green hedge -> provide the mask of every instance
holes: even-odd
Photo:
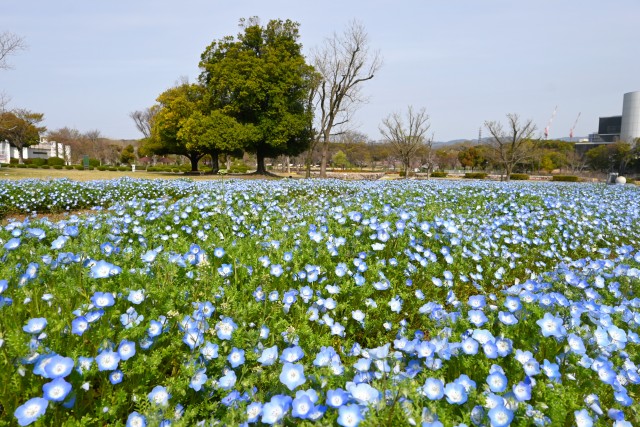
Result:
[[[45,165],[40,166],[40,168],[45,169],[49,169],[52,167],[50,166],[45,164]]]
[[[54,169],[58,169],[59,170],[63,168],[63,165],[53,165],[53,166]]]
[[[56,166],[58,165],[63,166],[65,163],[64,159],[56,157],[49,157],[51,158],[47,159],[47,164],[50,166]]]
[[[510,176],[510,179],[513,180],[529,180],[530,178],[531,177],[527,174],[516,173],[512,173]]]
[[[552,181],[561,182],[576,182],[580,181],[578,176],[564,175],[555,175],[552,177]]]
[[[443,178],[447,177],[448,173],[446,172],[439,171],[435,171],[430,174],[430,177],[437,178]]]
[[[487,173],[481,172],[467,172],[469,173],[465,173],[464,178],[467,179],[485,179],[487,175]]]
[[[20,168],[27,168],[28,165],[24,164],[18,164],[17,167]]]

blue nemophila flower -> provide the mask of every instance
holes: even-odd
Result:
[[[304,375],[304,368],[302,364],[297,364],[286,362],[284,364],[279,378],[282,384],[283,384],[292,391],[299,386],[306,382],[306,378]]]
[[[488,320],[488,319],[482,310],[470,310],[468,313],[468,320],[477,327],[479,327],[485,324]]]
[[[120,315],[120,321],[123,326],[127,329],[131,328],[140,324],[144,319],[144,315],[139,315],[133,307],[129,307],[126,312]]]
[[[593,418],[591,417],[586,409],[582,409],[578,411],[574,411],[574,415],[576,424],[577,427],[592,427],[593,425]]]
[[[136,353],[135,342],[129,341],[125,339],[121,341],[118,347],[117,351],[121,359],[125,361],[133,357]]]
[[[78,359],[76,370],[79,374],[83,375],[86,371],[90,370],[93,362],[93,358],[81,356]]]
[[[91,267],[89,275],[91,278],[98,279],[106,278],[120,274],[122,270],[121,268],[103,260],[101,260],[94,263]]]
[[[497,405],[490,409],[488,413],[489,418],[491,423],[491,427],[504,427],[509,426],[514,416],[513,412],[509,409],[508,409],[503,405]]]
[[[87,317],[81,316],[75,318],[72,322],[72,333],[81,336],[85,333],[89,326],[89,323],[86,318]]]
[[[280,422],[291,407],[292,398],[285,395],[276,395],[271,398],[271,400],[263,405],[261,421],[263,423],[272,425]]]
[[[20,238],[15,237],[13,238],[8,240],[4,247],[5,250],[9,251],[17,249],[20,245],[21,241]]]
[[[196,391],[200,391],[202,387],[202,385],[206,382],[208,378],[206,374],[206,368],[202,368],[202,369],[197,370],[193,376],[192,377],[190,382],[189,387]]]
[[[110,350],[104,350],[97,356],[96,356],[95,360],[100,371],[111,371],[116,370],[120,361],[120,355],[117,353]]]
[[[62,248],[69,239],[69,237],[65,236],[60,236],[54,240],[51,244],[51,249],[54,250],[58,250],[62,249]]]
[[[258,402],[251,402],[246,408],[247,419],[247,423],[253,423],[257,422],[260,415],[261,415],[263,407],[262,403]]]
[[[338,408],[339,414],[337,419],[337,423],[341,426],[346,427],[354,427],[359,425],[364,419],[362,412],[362,408],[356,404],[351,404],[347,405],[344,405]]]
[[[427,378],[427,379],[421,389],[422,394],[426,396],[429,400],[437,400],[441,399],[444,395],[444,386],[443,382],[439,379],[435,378]]]
[[[448,403],[460,405],[464,404],[467,400],[467,393],[463,385],[453,382],[454,383],[449,383],[445,386],[444,393],[446,396]]]
[[[362,404],[374,404],[380,401],[381,396],[379,391],[373,387],[366,383],[361,383],[357,384],[349,382],[351,383],[347,383],[347,390],[351,396],[357,403]]]
[[[260,339],[264,339],[263,340],[268,338],[270,333],[270,329],[265,325],[262,325],[260,329],[260,333],[259,335]]]
[[[48,378],[52,379],[61,378],[68,376],[71,372],[74,366],[74,362],[72,358],[60,356],[61,355],[55,355],[50,358],[48,363],[44,368]]]
[[[95,292],[91,299],[91,300],[95,307],[100,308],[108,307],[113,306],[115,302],[114,297],[111,293],[105,292]]]
[[[535,322],[540,326],[542,334],[546,337],[553,336],[559,338],[561,338],[566,335],[566,330],[563,325],[563,320],[559,317],[555,317],[550,312],[546,312],[543,318]]]
[[[297,397],[292,401],[292,415],[294,418],[307,419],[309,415],[315,406],[308,395],[295,396]]]
[[[72,388],[71,383],[66,382],[63,378],[59,377],[48,383],[45,383],[42,387],[43,393],[43,397],[49,401],[53,401],[60,402],[64,400],[71,390]]]
[[[304,357],[304,353],[301,347],[296,345],[292,347],[287,348],[281,353],[280,359],[282,363],[288,362],[292,363],[296,362]]]
[[[270,267],[270,275],[271,275],[275,277],[280,277],[284,271],[281,265],[279,264],[272,264]]]
[[[155,386],[152,390],[147,396],[149,401],[154,404],[158,406],[163,406],[163,407],[168,405],[168,401],[171,397],[167,390],[164,386]]]
[[[217,270],[220,276],[225,277],[229,277],[233,272],[233,266],[230,264],[222,264]]]
[[[218,381],[218,387],[224,390],[228,390],[232,389],[235,385],[237,380],[237,376],[233,370],[229,369],[227,369],[225,375],[222,376]]]
[[[506,389],[508,382],[507,378],[503,372],[496,371],[492,373],[487,376],[486,381],[489,386],[490,390],[495,393],[502,393]]]
[[[32,423],[45,414],[49,401],[43,398],[37,397],[29,400],[15,410],[14,415],[18,422],[19,426],[24,426],[28,425]]]
[[[272,346],[272,347],[264,349],[260,357],[257,361],[264,366],[268,366],[272,365],[277,361],[278,357],[278,349],[277,345]]]
[[[134,304],[138,305],[139,304],[143,302],[145,298],[144,290],[131,290],[128,296],[127,300]]]
[[[234,331],[238,328],[236,324],[230,317],[225,317],[219,322],[218,322],[215,328],[217,331],[217,335],[219,339],[224,340],[230,340]]]
[[[147,423],[146,418],[145,416],[140,414],[136,411],[134,411],[129,415],[127,420],[126,427],[146,427]]]
[[[23,328],[23,331],[32,334],[38,334],[42,332],[46,326],[47,326],[48,322],[46,318],[31,318]]]
[[[227,359],[230,364],[233,368],[235,368],[245,363],[245,352],[243,349],[239,349],[235,347],[233,347]]]
[[[325,401],[326,405],[331,406],[329,407],[337,408],[347,403],[349,399],[349,396],[347,392],[341,388],[333,389],[328,390],[326,396]]]
[[[114,370],[116,371],[112,371],[109,375],[109,381],[114,385],[121,383],[124,377],[123,372],[120,370]]]
[[[391,299],[388,303],[389,306],[391,311],[396,313],[400,313],[401,308],[402,310],[403,300],[397,295]]]

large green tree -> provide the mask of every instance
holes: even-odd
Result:
[[[46,128],[38,125],[43,121],[44,117],[43,113],[36,113],[26,110],[20,109],[0,114],[0,141],[4,140],[8,141],[11,146],[17,148],[19,157],[19,164],[24,164],[23,149],[39,143],[40,132],[44,132]]]
[[[266,174],[265,158],[281,155],[297,155],[307,148],[312,137],[312,113],[310,97],[314,69],[306,63],[299,41],[298,24],[289,20],[272,20],[265,26],[261,26],[255,17],[241,22],[244,32],[235,37],[229,36],[213,42],[202,54],[200,65],[202,71],[200,81],[206,87],[210,111],[218,111],[234,119],[246,129],[238,132],[243,136],[245,150],[257,154],[257,173]]]
[[[199,160],[207,153],[199,146],[187,146],[187,140],[182,129],[193,113],[202,109],[204,92],[199,84],[183,83],[169,89],[162,93],[157,99],[159,106],[152,123],[150,137],[145,140],[143,151],[161,155],[171,154],[182,155],[188,158],[191,163],[192,171],[197,171]]]

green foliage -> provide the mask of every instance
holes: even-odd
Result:
[[[22,160],[22,149],[39,143],[40,137],[40,132],[44,132],[46,128],[37,125],[44,120],[44,114],[36,113],[26,110],[16,110],[14,111],[5,111],[0,114],[0,141],[8,141],[10,144],[18,149],[20,160]]]
[[[510,179],[513,180],[529,180],[530,178],[531,177],[527,174],[516,173],[512,173],[510,176]]]
[[[333,155],[331,160],[334,167],[338,167],[344,169],[350,166],[350,164],[346,155],[343,151],[340,150]]]
[[[63,166],[65,163],[64,159],[57,157],[51,157],[47,159],[47,164],[50,166]]]
[[[68,170],[74,169],[74,165],[65,165],[64,168]]]
[[[578,176],[566,175],[555,175],[552,177],[552,181],[561,182],[576,182],[580,181]]]
[[[31,159],[28,159],[32,161],[28,163],[34,165],[37,167],[43,166],[43,165],[47,164],[47,160],[42,158],[35,158]],[[26,160],[25,163],[27,163]]]
[[[229,170],[230,173],[246,173],[249,169],[249,167],[241,160],[235,160],[231,165],[231,166]]]
[[[484,179],[487,177],[487,173],[481,172],[469,172],[464,174],[464,178],[467,179]]]
[[[129,144],[122,150],[120,158],[120,162],[124,164],[128,164],[132,163],[135,159],[135,153],[133,145]]]
[[[447,177],[448,173],[447,172],[439,171],[435,171],[430,174],[430,177],[437,178],[443,178]]]
[[[312,110],[308,101],[313,68],[306,64],[299,41],[298,24],[291,21],[272,20],[264,28],[253,19],[248,21],[243,33],[239,34],[237,39],[226,37],[211,44],[202,55],[200,66],[203,71],[199,79],[206,88],[211,111],[219,110],[245,127],[245,132],[241,132],[245,138],[244,149],[257,154],[259,172],[265,171],[264,158],[284,154],[297,155],[307,148],[311,140]]]
[[[102,171],[106,171],[107,169],[107,167],[105,166],[97,166],[97,170]]]

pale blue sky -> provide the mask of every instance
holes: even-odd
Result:
[[[197,79],[200,53],[214,40],[238,33],[238,18],[259,16],[264,24],[272,18],[291,19],[300,23],[301,38],[306,54],[334,31],[341,32],[353,18],[363,23],[369,34],[371,47],[380,51],[385,63],[376,77],[362,87],[369,100],[356,114],[357,129],[374,139],[380,139],[378,127],[382,119],[392,111],[403,111],[409,105],[426,108],[431,118],[431,129],[439,142],[460,138],[477,138],[479,127],[487,120],[502,120],[510,111],[534,120],[541,134],[557,104],[557,112],[549,137],[566,137],[578,113],[582,113],[574,134],[581,137],[597,130],[597,117],[621,114],[623,93],[640,90],[640,35],[636,26],[640,11],[639,0],[438,0],[408,1],[354,0],[296,1],[112,0],[108,1],[68,0],[0,0],[0,32],[9,31],[24,37],[30,48],[9,59],[14,69],[0,72],[0,89],[12,97],[11,106],[45,113],[45,124],[50,130],[68,126],[84,131],[98,129],[107,137],[118,139],[140,138],[127,113],[152,105],[157,96],[182,76]]]

